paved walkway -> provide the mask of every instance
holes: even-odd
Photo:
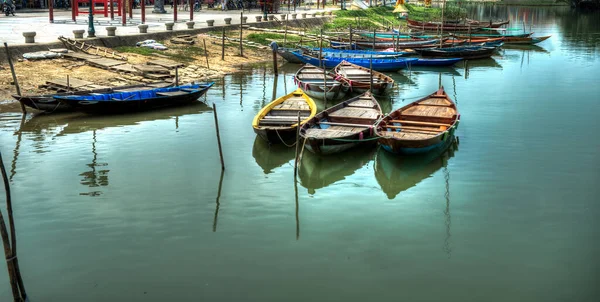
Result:
[[[56,42],[58,36],[73,37],[72,31],[76,29],[83,29],[87,31],[83,37],[87,37],[88,21],[88,15],[79,15],[74,23],[71,18],[71,11],[60,9],[54,9],[54,23],[49,23],[48,11],[21,13],[17,12],[16,17],[0,15],[0,42],[6,42],[10,44],[23,44],[25,39],[21,33],[33,31],[37,33],[35,37],[35,43]],[[122,26],[121,18],[115,12],[115,20],[99,15],[94,15],[95,32],[97,37],[106,36],[105,26],[117,26],[116,35],[133,35],[139,33],[137,25],[141,24],[141,9],[135,9],[131,21],[127,15],[127,26]],[[195,28],[207,27],[206,20],[215,19],[215,26],[224,25],[224,18],[232,17],[232,24],[240,24],[240,10],[230,11],[203,10],[194,14]],[[165,22],[173,22],[173,16],[172,9],[166,6],[167,14],[154,14],[151,7],[146,9],[146,21],[149,33],[165,31]],[[189,21],[189,11],[182,11],[178,10],[178,20],[174,27],[175,30],[188,28],[184,22]],[[255,16],[263,16],[259,10],[245,11],[243,16],[248,16],[248,23],[256,22]],[[296,9],[299,19],[302,12],[310,13],[324,11],[304,8]],[[281,14],[289,13],[285,10],[279,13]],[[275,14],[279,20],[279,14]],[[293,9],[289,14],[294,13]]]

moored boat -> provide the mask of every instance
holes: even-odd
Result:
[[[367,68],[371,68],[375,71],[397,71],[407,67],[409,63],[418,60],[415,58],[391,58],[387,59],[353,58],[324,57],[320,60],[319,58],[308,55],[298,53],[294,53],[297,57],[305,63],[319,66],[322,64],[325,68],[333,68],[343,61],[345,61]]]
[[[308,121],[301,127],[300,132],[301,136],[305,139],[305,148],[314,153],[323,154],[331,154],[341,152],[362,144],[376,143],[371,139],[374,135],[373,126],[382,116],[382,111],[380,105],[370,92],[365,93],[331,107],[319,113]]]
[[[172,84],[161,82],[162,83],[132,85],[104,88],[90,90],[69,92],[37,95],[12,95],[12,97],[26,106],[34,109],[48,112],[48,113],[73,111],[74,109],[70,106],[55,99],[54,96],[84,95],[94,93],[100,93],[121,92],[135,90],[151,89],[171,86]]]
[[[498,47],[502,46],[500,45],[498,46],[460,46],[445,48],[436,48],[422,49],[416,50],[420,55],[424,57],[439,58],[449,58],[476,59],[487,58],[491,57]]]
[[[277,53],[287,61],[290,63],[301,64],[302,64],[302,61],[296,56],[292,53],[298,51],[298,49],[292,48],[277,48]]]
[[[546,40],[552,36],[550,35],[546,36],[536,37],[513,37],[505,38],[504,41],[505,44],[512,44],[531,45],[536,44]]]
[[[461,58],[419,58],[416,62],[411,62],[411,66],[449,66],[453,65],[458,62],[464,60]]]
[[[261,109],[254,118],[252,124],[255,133],[263,139],[271,143],[284,143],[293,142],[296,138],[296,129],[298,126],[298,114],[301,120],[300,125],[302,125],[316,114],[317,110],[317,106],[313,100],[299,88],[293,92],[278,98]]]
[[[338,81],[334,75],[325,72],[324,70],[313,65],[307,64],[299,69],[294,76],[294,82],[308,95],[312,98],[319,99],[327,99],[328,101],[332,101],[340,99],[344,97],[350,86],[346,82]]]
[[[378,137],[380,145],[387,151],[394,153],[412,154],[421,153],[425,153],[438,147],[454,137],[454,132],[458,125],[460,117],[455,104],[448,96],[442,86],[439,90],[430,95],[396,110],[383,118],[376,126],[375,132]]]
[[[340,79],[348,83],[350,87],[350,91],[357,93],[363,93],[369,90],[375,95],[381,95],[388,94],[393,88],[395,82],[392,78],[382,73],[373,70],[372,75],[370,69],[350,63],[346,61],[342,61],[334,68],[334,72],[340,77]],[[370,88],[371,77],[373,77],[373,82],[372,89]]]
[[[96,113],[105,114],[129,112],[141,111],[164,107],[177,106],[197,101],[199,97],[205,94],[214,82],[202,84],[189,84],[180,86],[148,89],[133,89],[129,91],[124,91],[104,93],[97,93],[82,95],[54,96],[54,98],[62,103],[70,106],[75,110],[90,113]]]

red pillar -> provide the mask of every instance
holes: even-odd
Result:
[[[126,0],[122,0],[121,2],[122,12],[122,26],[126,26],[126,22],[127,8],[125,1]]]
[[[175,0],[173,0],[174,6],[174,22],[177,22],[177,1]]]
[[[140,0],[141,2],[141,23],[144,24],[145,24],[145,0]]]
[[[190,11],[190,21],[193,21],[193,15],[194,9],[193,5],[192,0],[188,0],[189,4],[188,6]]]
[[[76,0],[71,0],[72,21],[76,21],[76,17],[78,10],[78,2],[77,4]]]
[[[48,1],[49,7],[49,21],[50,23],[54,23],[53,8],[53,1],[49,0],[51,1]]]
[[[109,1],[110,9],[110,14],[111,20],[114,20],[114,5],[113,0],[111,0]]]

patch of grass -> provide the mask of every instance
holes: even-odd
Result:
[[[442,12],[441,8],[418,6],[406,4],[406,6],[409,11],[409,17],[411,20],[422,21],[441,21],[442,17]],[[467,13],[466,9],[448,3],[445,10],[444,15],[444,20],[455,20],[466,17]]]
[[[276,40],[281,48],[283,46],[284,34],[278,33],[252,33],[248,35],[247,34],[246,39],[253,42],[268,46],[271,42],[271,40]],[[299,36],[291,34],[288,34],[286,39],[287,43],[285,46],[290,46],[289,44],[296,44],[303,40],[303,45],[308,46],[313,46],[317,43],[313,42],[304,42],[307,38],[302,38]]]
[[[125,53],[132,53],[147,56],[149,56],[155,53],[160,53],[163,51],[160,51],[144,47],[138,47],[124,46],[120,46],[115,48],[118,52]]]

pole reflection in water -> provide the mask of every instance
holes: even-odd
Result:
[[[298,183],[295,179],[294,181],[295,197],[295,210],[296,230],[296,240],[299,240],[300,234],[299,212],[299,204],[298,187]]]
[[[93,130],[92,149],[92,162],[86,165],[92,170],[84,172],[78,175],[83,176],[81,184],[92,188],[95,187],[108,186],[108,172],[111,170],[105,169],[96,171],[96,167],[104,167],[108,165],[108,163],[98,163],[97,160],[98,155],[96,151],[96,145],[97,141],[96,134],[96,130]],[[80,195],[97,196],[101,195],[103,193],[100,191],[92,191],[90,192],[80,193]]]
[[[17,138],[15,148],[13,152],[13,159],[11,163],[11,168],[10,172],[9,181],[12,181],[13,178],[16,173],[17,161],[18,159],[20,146],[22,137],[23,127],[25,123],[26,117],[24,113],[21,118],[19,129],[16,133],[17,134]]]
[[[453,156],[453,154],[458,148],[457,143],[458,145],[456,138],[451,146],[441,157],[443,169],[445,184],[445,196],[446,206],[444,211],[446,231],[446,237],[445,237],[443,249],[449,259],[451,256],[451,251],[452,251],[450,243],[451,233],[451,225],[450,202],[450,173],[447,166],[447,162],[449,158]]]
[[[277,91],[278,81],[279,75],[274,75],[274,82],[272,92],[272,97],[271,101],[274,101],[277,97]]]
[[[223,180],[224,174],[224,170],[221,170],[221,173],[218,187],[215,210],[213,222],[213,232],[216,232],[217,228],[218,219],[218,215],[220,206],[220,199],[222,187]]]

